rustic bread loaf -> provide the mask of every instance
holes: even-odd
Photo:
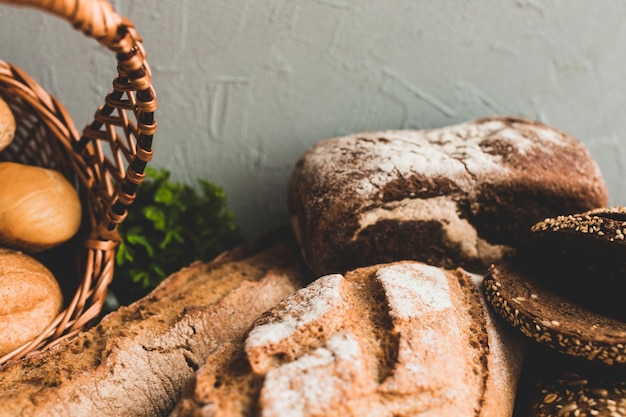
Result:
[[[468,270],[483,273],[488,265],[503,258],[528,238],[531,226],[544,218],[564,213],[584,211],[607,205],[607,190],[599,169],[586,147],[573,137],[552,127],[534,121],[512,117],[492,117],[433,130],[399,130],[364,133],[324,140],[309,148],[297,162],[289,181],[288,202],[292,223],[306,259],[318,275],[349,270],[355,267],[406,259],[412,259],[449,268],[463,267]]]
[[[344,275],[332,274],[321,277],[305,288],[286,298],[258,319],[244,340],[224,345],[212,354],[185,391],[171,417],[194,416],[434,416],[511,416],[522,355],[521,341],[508,326],[502,327],[495,316],[491,316],[478,288],[481,278],[458,270],[451,271],[417,262],[406,261],[357,269]]]
[[[206,358],[234,340],[238,340],[260,314],[303,285],[310,279],[293,238],[279,235],[247,247],[241,247],[209,263],[197,263],[172,275],[147,297],[108,315],[95,327],[71,340],[24,359],[10,362],[0,369],[0,416],[28,415],[33,416],[151,416],[168,415],[179,397],[182,388]]]

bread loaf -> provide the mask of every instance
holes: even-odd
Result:
[[[623,295],[624,279],[626,275],[626,207],[615,206],[595,209],[582,213],[573,213],[545,219],[533,226],[533,239],[528,248],[521,252],[526,260],[522,261],[528,273],[563,297],[595,312],[626,322],[626,306]]]
[[[7,147],[12,141],[15,135],[16,129],[16,122],[13,113],[11,109],[8,105],[5,100],[0,97],[0,151]]]
[[[5,248],[0,248],[0,357],[5,355],[30,341],[39,334],[52,322],[59,312],[62,306],[62,295],[60,287],[52,273],[42,264],[26,254]]]
[[[0,368],[0,416],[118,416],[167,416],[179,398],[181,390],[205,359],[233,341],[239,339],[261,313],[301,287],[309,277],[294,241],[283,233],[279,233],[250,246],[240,247],[208,263],[196,263],[172,275],[148,296],[105,317],[98,325],[75,338],[23,359],[10,362]]]
[[[561,295],[557,289],[546,286],[539,277],[529,273],[517,263],[497,263],[491,266],[483,281],[483,289],[486,299],[493,310],[512,326],[528,338],[565,355],[584,359],[601,364],[620,366],[626,365],[626,323],[615,318],[595,312]]]
[[[520,371],[522,350],[521,340],[508,327],[504,327],[489,313],[478,288],[481,277],[469,275],[461,270],[450,271],[416,262],[399,262],[356,269],[344,275],[332,274],[321,277],[305,288],[288,297],[257,320],[244,341],[225,345],[209,357],[185,392],[171,417],[196,416],[433,416],[510,416],[513,410],[517,379]]]
[[[412,259],[449,268],[462,267],[481,274],[492,263],[504,258],[528,238],[531,226],[546,217],[607,206],[607,190],[599,169],[588,150],[575,138],[554,128],[534,121],[513,117],[493,117],[432,130],[400,130],[363,133],[323,140],[309,148],[296,163],[289,182],[288,201],[292,223],[306,259],[318,275],[346,270],[375,263]]]

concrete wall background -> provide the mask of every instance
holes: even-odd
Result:
[[[224,187],[239,225],[250,238],[286,222],[286,183],[296,158],[318,139],[355,132],[392,128],[433,128],[493,114],[514,114],[537,119],[571,133],[586,144],[599,163],[609,187],[612,204],[626,204],[626,0],[436,0],[112,0],[114,7],[135,23],[147,49],[159,103],[154,165],[171,169],[176,180],[191,183],[202,177]],[[0,58],[23,68],[66,105],[79,128],[87,124],[108,90],[115,71],[114,57],[95,42],[82,36],[61,20],[26,8],[0,7]]]

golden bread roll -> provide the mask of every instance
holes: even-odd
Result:
[[[12,111],[6,102],[0,97],[0,151],[7,147],[12,141],[14,137],[16,129],[16,122]]]
[[[35,252],[50,248],[68,240],[77,232],[81,219],[81,205],[77,191],[61,173],[50,169],[11,162],[0,162],[0,230],[0,244],[29,252]]]
[[[0,356],[7,354],[36,337],[56,317],[62,306],[62,294],[58,283],[52,273],[42,264],[33,258],[21,252],[5,248],[0,248]]]

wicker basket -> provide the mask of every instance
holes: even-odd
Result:
[[[10,160],[59,170],[76,186],[83,203],[84,214],[82,228],[73,240],[51,251],[43,262],[66,284],[64,309],[56,318],[36,339],[0,358],[0,365],[48,347],[75,335],[92,323],[100,315],[113,274],[116,248],[121,240],[116,228],[125,218],[128,206],[133,202],[137,186],[143,181],[145,168],[152,156],[152,142],[156,127],[154,112],[157,106],[149,68],[145,60],[145,51],[132,22],[118,15],[106,0],[0,0],[0,3],[31,6],[69,21],[76,29],[99,42],[115,54],[117,61],[117,75],[113,82],[113,89],[105,96],[104,105],[97,109],[93,120],[79,134],[64,106],[48,93],[23,71],[0,60],[0,95],[13,110],[17,124],[16,136],[11,145],[0,153],[0,160]]]

